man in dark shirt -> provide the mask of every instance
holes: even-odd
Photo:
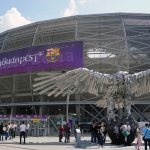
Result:
[[[4,133],[3,128],[3,123],[1,123],[0,126],[0,141],[3,141],[3,137]]]

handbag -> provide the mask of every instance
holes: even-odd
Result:
[[[146,132],[143,137],[142,140],[145,140],[145,137],[147,133],[148,129],[147,128]]]

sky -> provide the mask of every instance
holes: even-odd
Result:
[[[40,21],[48,20],[53,19],[65,17],[77,15],[97,14],[112,13],[117,13],[121,12],[128,13],[145,13],[150,14],[150,0],[0,0],[0,33],[13,28],[32,23]]]

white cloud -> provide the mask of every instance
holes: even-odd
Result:
[[[18,8],[12,8],[6,12],[3,16],[0,16],[0,32],[2,32],[9,29],[17,27],[31,23],[31,21],[22,16],[22,14],[16,9]]]
[[[78,0],[79,4],[83,5],[87,3],[89,1],[87,0],[79,0],[79,2]]]
[[[64,17],[76,15],[78,12],[77,11],[77,7],[76,0],[70,0],[68,6],[64,12],[64,16],[63,14]]]
[[[90,8],[92,11],[91,7],[93,3],[99,2],[99,0],[69,0],[68,6],[65,10],[63,14],[63,17],[72,16],[79,14],[79,10],[80,11],[82,12],[82,8],[85,9],[87,9],[87,7]]]

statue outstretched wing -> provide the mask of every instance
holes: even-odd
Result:
[[[148,70],[142,71],[131,75],[131,82],[132,80],[131,87],[131,94],[135,94],[136,97],[142,96],[142,95],[150,93],[150,69]]]
[[[72,70],[65,73],[61,75],[53,77],[53,79],[51,76],[47,76],[36,78],[35,77],[35,81],[36,83],[32,86],[34,87],[34,91],[38,91],[40,95],[41,94],[46,94],[49,96],[53,95],[56,97],[61,94],[62,95],[64,96],[68,94],[69,91],[71,91],[71,93],[78,93],[87,92],[93,94],[97,96],[102,92],[103,93],[107,92],[108,93],[114,93],[116,92],[116,88],[109,88],[113,85],[113,87],[117,84],[117,79],[113,76],[109,74],[105,74],[97,72],[92,71],[94,70],[89,70],[85,68],[80,68],[78,69]]]

